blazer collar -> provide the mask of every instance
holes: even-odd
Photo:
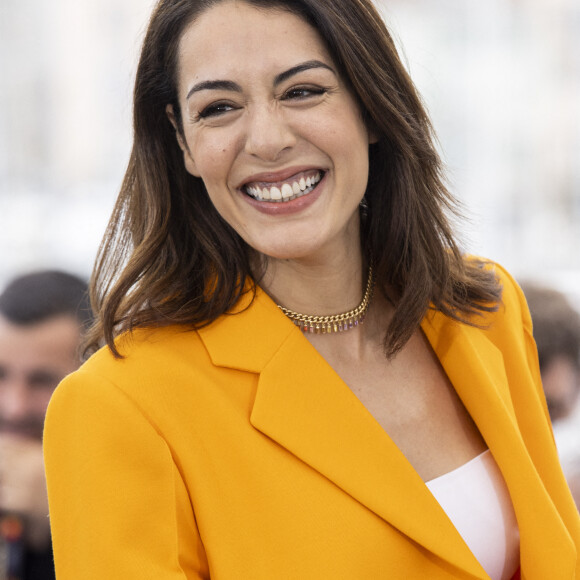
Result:
[[[315,469],[367,508],[422,546],[461,570],[465,578],[487,578],[486,574],[417,473],[390,438],[342,380],[262,290],[258,288],[254,302],[249,292],[242,299],[234,314],[224,316],[199,332],[214,364],[260,374],[258,388],[250,420],[252,425]],[[516,490],[523,471],[538,479],[510,412],[512,408],[508,393],[502,355],[481,331],[456,323],[437,313],[431,313],[423,323],[422,328],[448,376],[493,453],[511,491]],[[511,493],[518,520],[529,518],[529,496]]]
[[[255,299],[250,288],[246,284],[246,290],[232,311],[222,316],[206,327],[199,330],[199,334],[206,347],[214,365],[257,373],[261,373],[270,360],[294,331],[294,327],[262,289],[257,286]]]

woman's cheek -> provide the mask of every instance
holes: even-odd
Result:
[[[217,141],[207,140],[203,140],[198,143],[196,149],[198,152],[198,164],[202,173],[206,174],[211,179],[226,179],[229,168],[229,164],[232,162],[231,153],[232,148],[229,143],[226,143],[222,140]]]

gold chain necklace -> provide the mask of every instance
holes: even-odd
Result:
[[[363,323],[371,301],[374,285],[373,273],[372,266],[369,265],[369,270],[366,288],[361,303],[354,309],[344,313],[330,316],[317,316],[301,314],[281,306],[277,305],[284,314],[297,326],[304,332],[317,333],[315,334],[343,332],[355,327]]]

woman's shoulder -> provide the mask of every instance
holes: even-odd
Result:
[[[479,258],[472,258],[479,260],[483,267],[493,272],[501,288],[501,299],[494,309],[488,312],[482,313],[469,321],[473,326],[471,332],[479,333],[497,347],[504,353],[519,353],[523,354],[535,349],[533,345],[532,321],[524,294],[514,276],[503,266],[496,262]]]
[[[525,324],[529,324],[531,329],[531,321],[525,297],[522,290],[513,275],[504,266],[497,262],[476,256],[469,256],[464,259],[470,262],[476,262],[484,268],[493,272],[501,289],[501,299],[495,310],[491,312],[488,316],[490,323],[498,323],[503,320],[523,320]]]
[[[189,327],[175,326],[135,329],[119,336],[115,342],[121,357],[116,357],[108,346],[104,346],[90,357],[80,368],[65,379],[65,383],[81,383],[85,385],[96,383],[100,385],[108,383],[130,394],[139,391],[147,391],[147,387],[166,383],[169,376],[175,381],[194,365],[198,368],[209,358],[197,332]]]
[[[115,416],[138,417],[152,425],[158,433],[171,433],[172,416],[176,409],[188,409],[190,418],[199,416],[211,401],[212,368],[211,361],[197,331],[185,327],[173,326],[135,330],[118,338],[117,342],[122,358],[116,358],[108,347],[103,347],[86,361],[79,369],[66,377],[57,387],[49,405],[48,422],[53,426],[62,422],[73,421],[75,416],[84,416],[87,423],[99,423],[101,418],[114,412]],[[121,419],[115,428],[123,428]]]

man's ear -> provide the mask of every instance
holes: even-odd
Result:
[[[175,131],[177,142],[184,155],[184,164],[187,171],[192,175],[196,177],[200,177],[199,173],[188,146],[182,133],[179,128],[175,117],[175,113],[172,105],[168,104],[166,108],[166,113]]]

